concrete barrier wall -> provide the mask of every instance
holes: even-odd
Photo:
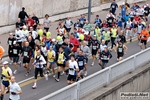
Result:
[[[148,68],[148,70],[143,72],[139,74],[137,72],[137,76],[136,76],[131,80],[127,83],[122,86],[117,88],[110,93],[105,95],[106,96],[100,96],[94,99],[95,100],[120,100],[120,93],[123,92],[141,92],[145,91],[150,88],[150,68]]]
[[[30,15],[32,15],[34,12],[40,18],[44,17],[46,13],[50,15],[51,16],[56,15],[62,13],[73,11],[74,11],[85,8],[88,6],[88,0],[0,0],[0,27],[2,26],[14,24],[17,20],[18,14],[22,7],[24,7],[26,8],[26,12]],[[100,0],[92,0],[92,6],[99,6],[100,4]]]
[[[87,6],[88,8],[88,0],[0,0],[0,34],[2,34],[14,31],[15,28],[14,25],[17,20],[18,14],[22,7],[24,7],[26,8],[26,12],[30,15],[33,15],[33,13],[37,13],[36,14],[40,19],[40,23],[42,23],[42,18],[46,15],[44,14],[49,14],[50,16],[51,21],[54,21],[65,18],[68,16],[73,17],[78,16],[82,14],[88,13]],[[100,0],[92,0],[92,12],[95,12],[100,11],[104,9],[106,9],[110,7],[110,3],[107,3],[101,4]],[[120,5],[125,1],[124,0],[116,0],[119,6]],[[130,3],[142,1],[144,0],[128,0]]]

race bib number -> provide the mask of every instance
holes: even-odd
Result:
[[[24,56],[28,56],[28,52],[24,52]]]
[[[145,11],[145,13],[148,13],[148,11]]]
[[[122,52],[123,51],[122,48],[119,48],[119,52]]]
[[[81,24],[83,24],[83,21],[80,21]]]
[[[13,53],[16,54],[17,54],[17,50],[15,49],[13,49]]]
[[[12,45],[12,41],[9,41],[9,45]]]
[[[113,8],[115,8],[114,4],[112,7]]]
[[[45,22],[45,26],[48,26],[47,22],[46,24]]]
[[[98,48],[95,46],[93,46],[93,49],[96,50]]]
[[[109,20],[109,23],[112,23],[112,20]]]
[[[104,60],[107,60],[107,56],[104,56]]]
[[[79,66],[83,66],[83,61],[80,61],[78,62]]]

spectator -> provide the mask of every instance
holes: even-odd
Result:
[[[25,12],[25,8],[23,6],[22,11],[19,12],[18,18],[20,18],[22,23],[26,24],[25,17],[29,18],[27,17],[29,17],[27,13]]]

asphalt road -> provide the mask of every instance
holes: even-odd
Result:
[[[19,67],[18,71],[19,73],[15,75],[17,82],[19,82],[23,92],[21,95],[21,100],[37,100],[42,97],[54,92],[66,86],[67,86],[67,79],[65,75],[60,77],[60,82],[56,82],[52,76],[50,76],[48,81],[47,81],[43,78],[38,78],[37,87],[37,89],[33,90],[32,88],[33,82],[34,82],[32,77],[34,76],[34,70],[32,70],[28,77],[26,77],[24,76],[25,72],[25,70],[22,66],[21,68]],[[140,47],[139,49],[138,43],[135,39],[132,43],[127,44],[127,46],[129,49],[127,53],[124,57],[125,58],[126,58],[138,52],[140,52]],[[90,75],[102,69],[100,67],[97,63],[97,61],[95,62],[95,66],[91,67],[90,65],[91,65],[92,60],[89,60],[88,65],[88,75]],[[91,16],[91,21],[94,22],[95,16],[97,14],[101,15],[100,16],[100,18],[104,19],[106,16],[107,12],[106,11],[103,11],[95,13]],[[8,34],[3,34],[5,35],[0,35],[0,39],[2,42],[1,46],[2,45],[7,51],[7,47],[6,43],[8,36]],[[51,28],[50,28],[52,35],[52,37],[54,37],[56,36],[55,32],[56,34],[55,30],[57,26],[57,22],[54,22]],[[113,57],[112,58],[108,64],[107,66],[111,65],[115,63],[116,63],[116,55],[113,51],[112,53]],[[8,100],[9,95],[7,93],[4,100]],[[76,18],[72,18],[73,21],[75,22],[78,17],[74,17]],[[14,70],[14,69],[13,65],[9,66]],[[4,60],[9,60],[8,58],[4,58]],[[150,3],[150,1],[146,2],[149,3]],[[7,54],[8,53],[4,54],[7,55]],[[117,12],[118,14],[118,11]]]

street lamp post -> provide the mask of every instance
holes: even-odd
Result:
[[[88,21],[90,24],[91,14],[91,1],[93,0],[89,0],[88,13]]]

